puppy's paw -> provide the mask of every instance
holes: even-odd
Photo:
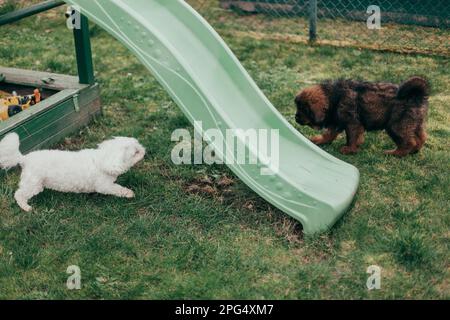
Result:
[[[387,155],[390,155],[398,157],[403,157],[409,154],[409,152],[407,151],[396,149],[392,149],[394,150],[387,150],[383,152]]]
[[[325,144],[324,143],[324,139],[323,135],[316,135],[318,136],[314,136],[310,138],[310,141],[317,145]]]
[[[24,211],[27,212],[31,212],[33,209],[30,205],[26,204],[19,204],[20,208]]]
[[[343,146],[340,150],[341,153],[345,155],[351,154],[355,154],[360,150],[357,147],[347,146]]]
[[[123,193],[123,197],[130,199],[135,197],[135,193],[131,190],[129,189],[125,189]]]

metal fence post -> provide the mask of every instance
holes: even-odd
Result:
[[[309,41],[311,42],[315,42],[317,38],[317,0],[309,0]]]
[[[89,25],[87,17],[81,14],[80,29],[74,29],[74,34],[76,53],[77,62],[79,79],[80,83],[85,84],[94,84],[95,82],[93,67],[91,48],[90,38],[89,31]]]
[[[21,9],[16,10],[8,13],[6,13],[0,16],[0,26],[7,24],[9,24],[34,15],[54,8],[62,5],[66,2],[62,1],[53,0],[50,0],[40,3]]]

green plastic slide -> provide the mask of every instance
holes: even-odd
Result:
[[[238,136],[238,141],[244,145],[249,155],[257,157],[257,164],[246,164],[229,163],[229,167],[244,183],[269,202],[302,223],[304,233],[310,234],[328,230],[348,208],[357,190],[359,173],[355,167],[331,156],[310,142],[282,117],[257,86],[225,43],[209,24],[192,8],[182,0],[66,0],[68,4],[76,5],[82,13],[95,22],[130,49],[159,81],[190,120],[220,154],[221,147],[217,141],[208,136],[208,129],[218,129],[225,136],[228,129],[257,130],[278,130],[279,140],[279,162],[276,171],[271,162],[244,136]]]

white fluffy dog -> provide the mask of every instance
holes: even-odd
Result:
[[[52,150],[45,150],[33,152],[25,156],[19,152],[19,136],[14,133],[7,135],[0,143],[0,168],[7,169],[20,165],[22,170],[19,188],[15,194],[15,199],[20,207],[27,212],[33,209],[27,202],[33,197],[42,192],[45,188],[63,192],[90,193],[94,192],[128,198],[134,198],[134,192],[115,183],[118,176],[126,172],[145,157],[145,149],[135,138],[117,137],[99,144],[97,149],[88,149],[75,152]]]

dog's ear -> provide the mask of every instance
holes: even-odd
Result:
[[[296,106],[297,106],[298,109],[301,105],[301,93],[303,92],[299,92],[296,96],[294,101]]]
[[[309,102],[309,107],[315,124],[320,124],[324,122],[326,117],[329,106],[329,100],[321,86],[314,86],[310,87],[306,93],[308,102]]]
[[[313,105],[311,105],[311,109],[315,124],[320,124],[324,122],[326,117],[326,112],[328,108],[326,106],[322,106],[315,104]]]
[[[123,161],[122,156],[118,157],[117,155],[108,155],[106,153],[101,161],[101,170],[111,176],[118,176],[122,174],[127,170],[125,169]]]
[[[125,157],[127,148],[127,146],[120,143],[120,142],[116,137],[112,140],[108,140],[98,145],[98,149],[102,151],[100,159],[98,164],[101,170],[109,175],[114,176],[118,176],[124,173],[128,168],[126,165]]]

